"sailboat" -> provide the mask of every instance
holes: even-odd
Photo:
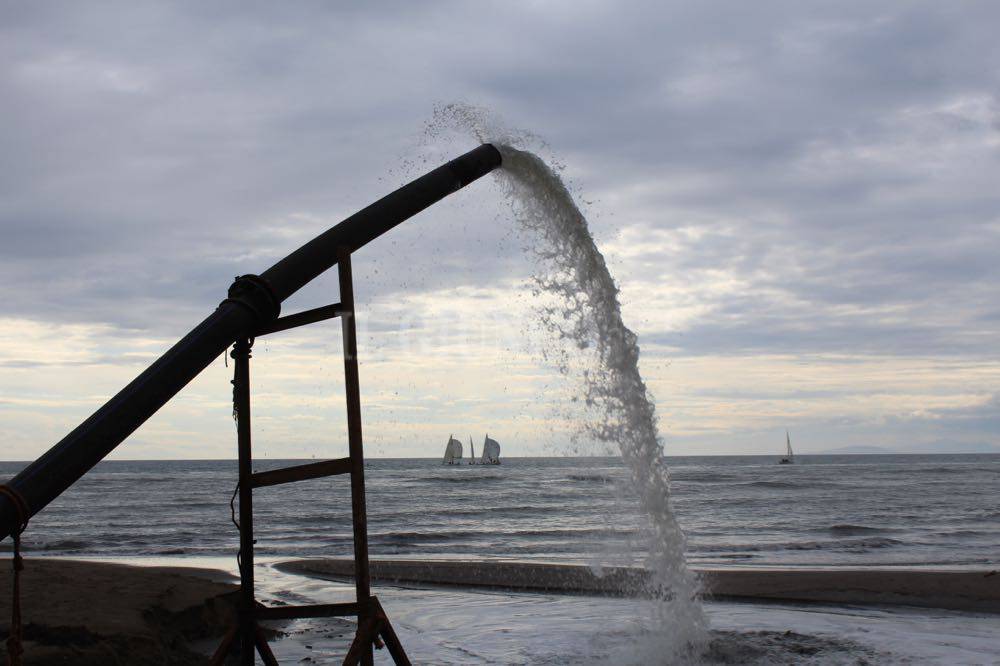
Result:
[[[450,435],[444,456],[443,464],[450,464],[448,465],[460,464],[462,457],[462,443]]]
[[[496,440],[489,438],[488,434],[487,434],[484,442],[481,461],[480,464],[499,465],[500,464],[500,445]]]
[[[793,464],[794,458],[794,454],[790,442],[790,437],[788,432],[786,429],[786,455],[780,459],[778,464]]]
[[[474,446],[472,437],[470,435],[470,454],[469,465],[476,465]]]

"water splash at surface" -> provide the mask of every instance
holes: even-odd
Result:
[[[524,137],[501,129],[482,109],[452,104],[437,110],[434,123],[438,129],[449,125],[467,130],[483,141],[492,141],[503,154],[503,167],[495,173],[522,230],[531,238],[530,250],[536,255],[538,269],[534,278],[538,293],[546,298],[546,306],[539,309],[542,328],[594,360],[580,374],[584,403],[590,416],[582,427],[596,441],[616,447],[627,465],[639,503],[650,522],[648,554],[644,563],[657,580],[654,643],[644,647],[660,659],[699,649],[707,636],[706,621],[697,598],[698,584],[684,559],[685,537],[671,510],[669,479],[658,434],[654,404],[638,369],[639,351],[636,335],[623,324],[618,289],[592,236],[586,220],[560,176],[536,154],[516,147]],[[572,369],[564,356],[559,368],[566,374]]]

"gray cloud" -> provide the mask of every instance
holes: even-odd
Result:
[[[351,5],[242,3],[88,4],[54,2],[7,6],[0,27],[0,146],[0,281],[5,315],[45,321],[107,323],[125,335],[141,330],[156,336],[179,336],[218,303],[234,275],[262,269],[321,230],[473,142],[420,147],[420,131],[436,103],[463,100],[488,106],[510,123],[545,136],[594,212],[595,235],[614,249],[620,233],[650,230],[648,246],[622,260],[625,294],[631,281],[677,287],[704,311],[676,326],[641,328],[646,348],[670,347],[670,354],[847,353],[900,356],[943,355],[995,361],[1000,325],[996,303],[1000,246],[999,136],[1000,47],[994,39],[1000,8],[991,3],[753,3],[464,3]],[[457,285],[489,286],[527,272],[518,238],[506,224],[495,188],[485,182],[424,214],[358,255],[359,289],[363,298],[406,303],[414,294]],[[329,276],[288,306],[288,311],[331,299],[335,280]],[[653,234],[698,229],[698,235],[672,244]],[[721,271],[735,285],[724,291],[704,288]]]
[[[886,140],[921,140],[896,125],[898,114],[915,105],[946,105],[957,96],[994,95],[999,52],[988,27],[997,11],[989,4],[973,4],[960,11],[931,3],[803,9],[794,3],[765,3],[743,12],[728,7],[645,4],[559,8],[445,4],[420,8],[405,4],[375,9],[304,4],[291,11],[255,4],[251,10],[199,5],[81,7],[18,8],[5,28],[0,92],[6,107],[2,225],[7,281],[24,274],[46,298],[12,299],[15,311],[40,316],[57,297],[30,266],[49,263],[48,275],[76,276],[79,290],[61,284],[88,305],[67,316],[119,320],[90,301],[111,290],[115,274],[126,275],[133,297],[188,302],[194,295],[178,283],[204,285],[197,298],[212,302],[234,273],[259,268],[320,228],[319,224],[279,239],[261,238],[261,227],[294,211],[309,212],[330,222],[382,193],[394,183],[378,179],[408,147],[434,101],[454,97],[492,102],[512,121],[538,130],[590,174],[582,183],[599,191],[639,182],[698,176],[703,184],[689,193],[666,190],[670,204],[745,220],[750,239],[760,231],[755,216],[777,210],[790,220],[772,240],[794,263],[834,237],[843,250],[828,269],[851,272],[848,252],[911,251],[881,273],[904,274],[933,247],[889,248],[897,233],[935,243],[961,225],[960,238],[971,238],[997,211],[997,196],[988,191],[951,193],[932,173],[913,172],[910,164],[833,165],[824,173],[802,175],[796,165],[819,144],[877,150]],[[475,227],[487,242],[470,242],[471,233],[454,241],[455,209],[410,233],[445,254],[474,257],[434,275],[471,282],[496,254],[491,224]],[[945,135],[977,132],[977,122],[941,111],[939,131]],[[958,280],[953,267],[968,263],[947,256],[913,271]],[[838,280],[807,275],[810,290],[835,288]],[[727,262],[718,247],[701,256],[671,259]],[[878,202],[877,192],[908,190],[900,201]],[[995,248],[996,233],[980,250],[984,256]],[[676,224],[647,209],[655,224]],[[242,258],[259,251],[258,265]]]

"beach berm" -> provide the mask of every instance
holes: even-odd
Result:
[[[695,570],[702,581],[704,595],[710,598],[756,601],[774,601],[863,605],[894,605],[992,613],[1000,613],[1000,575],[994,571],[884,568],[796,568],[735,567]],[[598,571],[586,565],[506,560],[450,560],[381,559],[370,562],[373,580],[386,582],[485,587],[540,591],[621,596],[643,596],[652,579],[644,569],[631,567],[606,567]],[[353,562],[348,559],[330,558],[299,560],[277,564],[278,568],[291,573],[338,579],[353,575]]]
[[[118,664],[155,665],[166,664],[204,664],[207,656],[192,648],[192,642],[222,635],[233,619],[231,598],[238,587],[224,580],[231,578],[226,572],[188,567],[136,566],[113,563],[52,559],[26,559],[21,584],[21,603],[24,627],[25,665],[73,664],[79,666]],[[8,560],[4,560],[0,580],[0,634],[6,641],[11,617],[11,579]]]

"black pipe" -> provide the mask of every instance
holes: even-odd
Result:
[[[495,147],[487,143],[407,184],[341,222],[275,264],[260,276],[242,276],[231,286],[229,297],[206,319],[79,426],[7,483],[27,501],[31,516],[37,513],[99,462],[241,336],[278,317],[281,302],[337,263],[337,249],[345,246],[353,252],[443,198],[501,166],[501,155]],[[0,540],[7,537],[18,523],[17,509],[7,496],[0,494]]]

